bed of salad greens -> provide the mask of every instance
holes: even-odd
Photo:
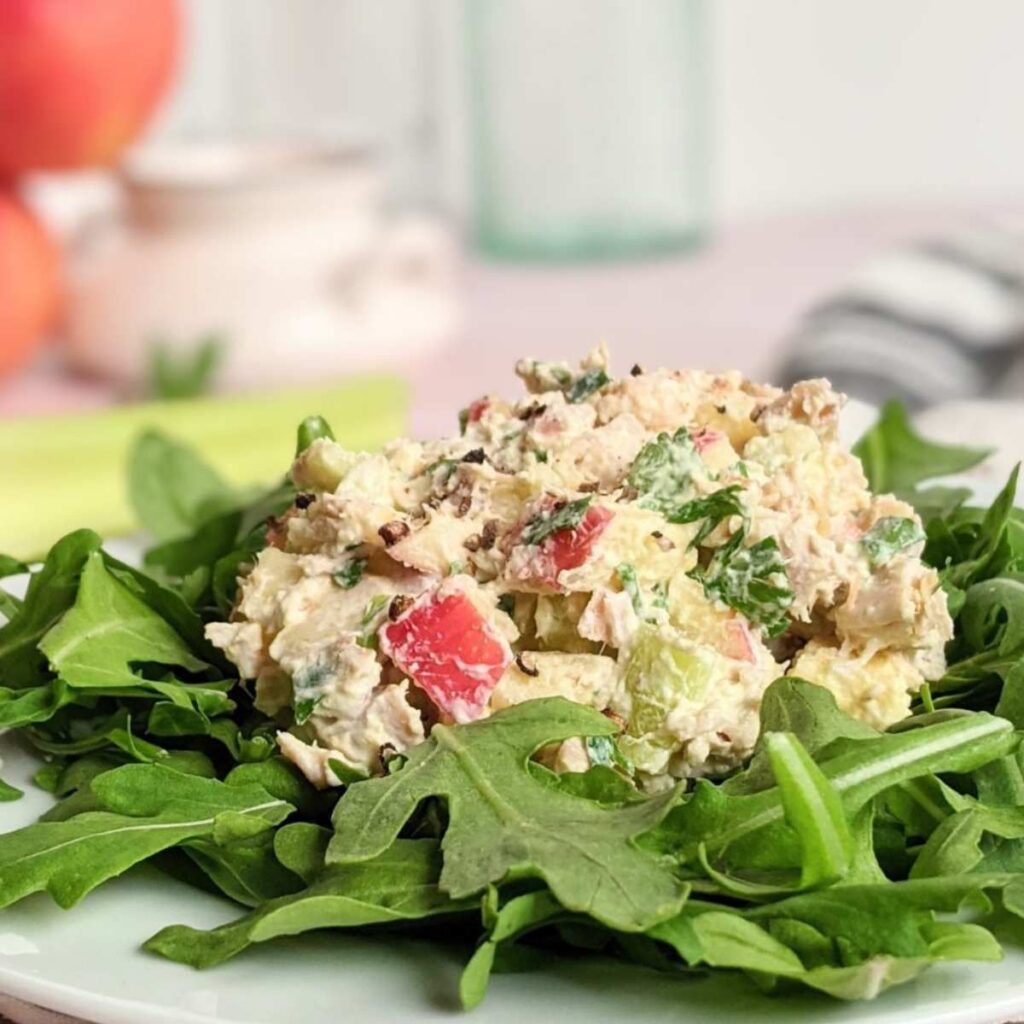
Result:
[[[39,565],[0,557],[0,576],[32,572],[24,599],[0,592],[0,729],[12,729],[43,756],[34,782],[59,798],[38,823],[0,836],[0,907],[42,890],[68,908],[98,886],[145,860],[247,907],[234,922],[207,932],[176,924],[151,937],[147,950],[194,967],[210,967],[275,937],[321,928],[398,928],[465,936],[467,962],[459,993],[466,1008],[481,1002],[492,971],[518,969],[553,953],[624,958],[646,969],[693,974],[715,969],[739,970],[765,990],[804,985],[844,999],[868,998],[942,960],[995,960],[1024,908],[1024,516],[1014,508],[1015,473],[989,510],[974,508],[966,490],[923,485],[927,479],[968,470],[987,453],[932,444],[914,435],[901,408],[891,404],[857,447],[872,487],[908,498],[920,510],[927,532],[925,559],[939,569],[956,624],[946,676],[921,692],[911,716],[883,734],[842,714],[827,690],[790,677],[773,683],[763,701],[761,739],[749,764],[726,780],[701,781],[650,797],[635,788],[608,717],[558,698],[530,701],[473,724],[437,727],[422,745],[389,761],[387,775],[319,793],[276,753],[275,724],[257,712],[232,668],[203,638],[203,623],[230,611],[237,572],[264,543],[267,517],[283,512],[296,497],[288,480],[261,494],[230,488],[191,451],[156,433],[138,440],[129,467],[130,494],[142,525],[157,539],[139,570],[109,555],[95,533],[82,529],[59,540]],[[593,766],[586,773],[556,774],[533,760],[540,747],[571,737],[585,737]],[[299,450],[330,427],[312,417],[299,428]],[[906,543],[879,535],[872,544]],[[0,798],[20,795],[4,784]]]

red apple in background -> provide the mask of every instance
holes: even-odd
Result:
[[[0,190],[0,378],[23,362],[51,325],[57,311],[59,296],[59,257],[57,249],[33,215],[12,193]],[[0,0],[1,8],[8,0]]]
[[[180,27],[177,0],[0,0],[0,177],[25,171],[64,169],[109,164],[139,133],[169,82],[178,48]]]

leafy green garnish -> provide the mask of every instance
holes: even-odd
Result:
[[[529,545],[538,545],[556,532],[573,529],[580,525],[591,503],[590,496],[579,499],[560,503],[533,516],[526,524],[521,535],[522,543]]]
[[[190,672],[201,672],[208,666],[197,658],[170,625],[110,574],[99,551],[89,555],[83,568],[75,603],[39,643],[39,648],[47,657],[51,666],[65,682],[77,688],[106,688],[148,686],[137,666],[147,665],[176,666]]]
[[[708,567],[695,569],[691,575],[701,582],[708,597],[717,600],[740,612],[751,621],[761,624],[768,636],[776,636],[783,632],[789,624],[787,611],[793,601],[793,593],[789,586],[781,554],[774,538],[766,538],[748,547],[735,543],[736,536],[742,538],[742,532],[734,536],[732,541],[715,550]]]
[[[861,460],[870,488],[877,493],[893,492],[899,495],[909,495],[923,480],[963,472],[983,461],[991,454],[991,450],[938,444],[924,440],[912,429],[904,407],[897,402],[889,402],[884,405],[878,421],[855,445],[853,453]]]
[[[882,517],[861,538],[861,545],[871,568],[875,569],[888,562],[899,552],[925,539],[924,531],[916,521],[903,517]]]
[[[700,472],[703,464],[687,430],[681,427],[675,434],[661,433],[656,440],[645,444],[634,461],[626,481],[637,493],[636,503],[642,507],[650,508],[667,516],[686,502],[693,493],[693,476]]]
[[[157,765],[128,765],[100,775],[91,782],[91,790],[103,810],[90,811],[61,822],[40,823],[0,836],[0,907],[8,905],[32,893],[46,890],[62,908],[71,906],[98,885],[164,849],[229,828],[266,829],[283,820],[293,808],[256,785],[230,784],[196,777]]]
[[[578,736],[612,735],[616,727],[599,713],[560,698],[547,698],[498,712],[485,721],[459,727],[435,726],[429,739],[410,752],[408,762],[393,775],[350,786],[334,813],[335,835],[328,852],[328,863],[340,865],[369,861],[389,848],[424,799],[444,797],[451,817],[444,837],[444,863],[438,884],[455,900],[470,896],[509,876],[541,878],[566,909],[585,912],[609,926],[634,932],[670,915],[681,906],[686,891],[657,860],[634,846],[633,838],[653,828],[678,800],[674,790],[639,804],[610,809],[563,794],[535,780],[528,769],[528,759],[543,745]]]
[[[732,517],[740,517],[746,523],[746,512],[741,499],[742,489],[738,484],[720,489],[706,496],[689,501],[673,508],[666,512],[666,516],[670,522],[682,524],[704,520],[691,542],[690,547],[700,547],[719,524]]]
[[[129,457],[128,473],[129,497],[141,525],[160,540],[169,540],[189,533],[214,514],[237,505],[240,499],[236,490],[227,484],[220,475],[191,449],[156,431],[147,431],[137,439]]]
[[[326,666],[316,663],[294,673],[293,688],[294,693],[293,708],[296,723],[301,725],[306,722],[316,709],[325,694],[325,684],[330,678],[330,671]]]
[[[165,928],[145,943],[145,949],[193,967],[204,968],[224,962],[250,945],[285,935],[325,928],[348,928],[419,920],[468,908],[470,904],[449,899],[438,887],[441,859],[437,843],[428,839],[399,839],[374,859],[340,868],[326,868],[306,890],[267,901],[249,915],[207,932],[180,925]]]
[[[579,403],[610,382],[610,378],[604,369],[596,368],[585,372],[574,378],[565,391],[567,401],[571,403]]]
[[[355,557],[346,562],[344,566],[333,574],[333,579],[344,589],[352,589],[361,581],[369,560],[365,557]]]

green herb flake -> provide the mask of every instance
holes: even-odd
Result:
[[[580,403],[610,382],[610,378],[603,368],[595,368],[584,373],[572,380],[565,392],[567,401],[574,404]]]
[[[925,540],[924,531],[916,521],[902,517],[885,517],[880,519],[866,532],[861,540],[861,546],[872,569],[876,569],[890,561],[899,551]]]
[[[385,594],[377,594],[367,604],[360,622],[363,631],[356,641],[359,646],[374,649],[378,646],[376,633],[382,616],[390,604],[392,599],[391,595]]]
[[[540,512],[529,520],[522,532],[521,539],[524,544],[537,546],[553,534],[561,531],[574,529],[579,526],[591,504],[591,497],[583,498],[558,504],[554,508]]]
[[[767,538],[749,547],[742,547],[743,532],[739,532],[727,543],[715,551],[707,568],[694,570],[690,575],[701,582],[708,598],[717,600],[738,611],[751,621],[761,625],[769,637],[777,636],[785,630],[789,623],[787,610],[793,601],[793,593],[789,586],[782,557],[774,538]]]
[[[644,445],[634,461],[627,478],[627,484],[637,492],[637,505],[669,515],[689,500],[693,493],[693,478],[704,472],[704,466],[687,430],[681,427],[675,434],[661,433],[655,440]]]
[[[334,581],[344,589],[349,590],[354,588],[362,578],[369,560],[365,557],[356,557],[347,562],[342,568],[333,574]]]
[[[683,524],[704,521],[690,543],[690,547],[699,547],[720,523],[732,517],[741,517],[745,521],[746,513],[741,500],[742,488],[738,485],[731,485],[704,497],[694,499],[670,510],[666,516],[671,523]]]
[[[314,712],[325,695],[326,683],[332,678],[328,666],[318,663],[301,669],[293,677],[293,707],[296,724],[304,724]]]

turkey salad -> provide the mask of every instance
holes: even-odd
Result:
[[[840,445],[836,429],[844,400],[825,380],[804,381],[787,390],[751,383],[738,373],[641,369],[613,380],[605,350],[599,348],[574,371],[566,364],[521,360],[515,368],[527,392],[515,401],[485,395],[462,412],[460,434],[434,441],[397,440],[378,453],[350,453],[326,436],[314,440],[297,458],[291,474],[299,493],[293,506],[270,524],[268,543],[243,575],[231,619],[206,626],[207,636],[254,686],[256,708],[278,720],[280,751],[322,788],[385,771],[389,758],[419,744],[437,723],[467,723],[535,697],[561,696],[601,711],[622,728],[617,745],[647,790],[658,790],[681,778],[726,773],[748,758],[756,742],[761,696],[773,680],[788,674],[829,689],[842,711],[881,730],[906,716],[921,684],[942,677],[952,623],[936,571],[921,561],[924,533],[915,509],[895,496],[870,493],[859,460]],[[582,740],[569,740],[544,754],[555,768],[584,771],[595,759]]]

